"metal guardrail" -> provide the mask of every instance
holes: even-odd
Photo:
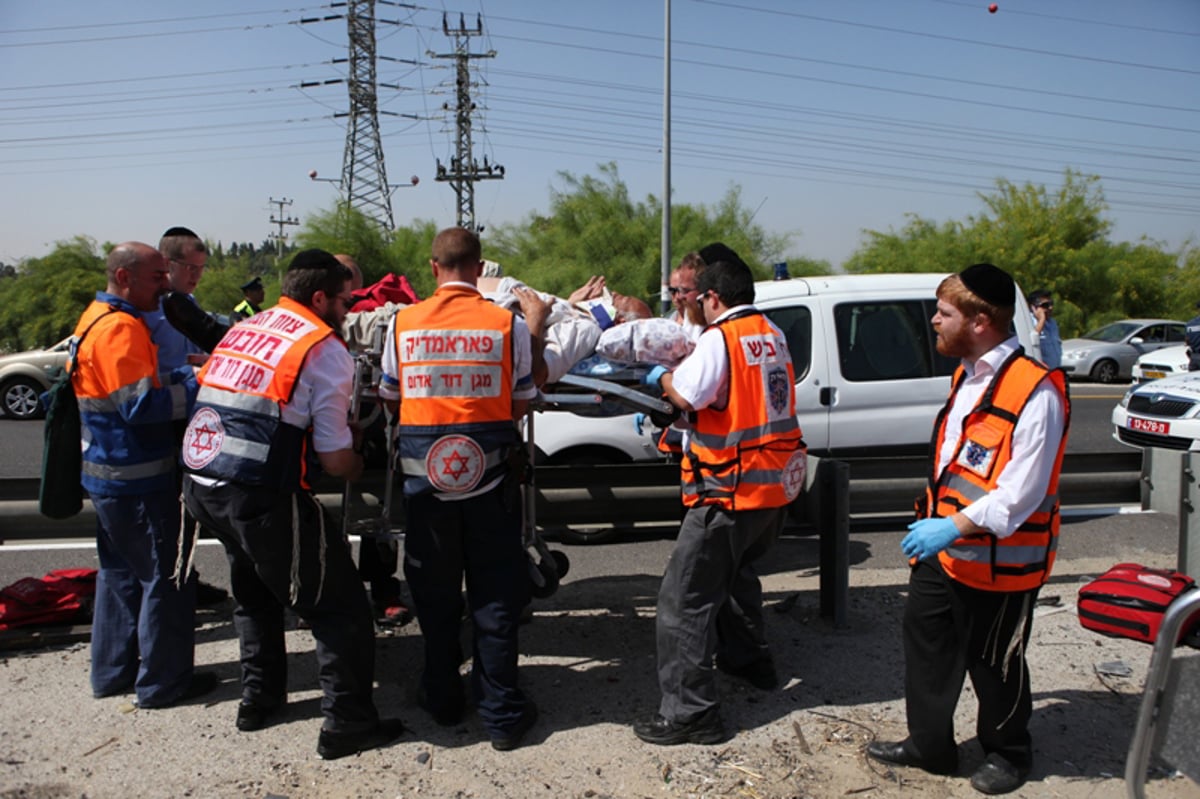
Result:
[[[538,525],[544,527],[571,525],[628,525],[638,522],[673,522],[680,518],[678,465],[664,463],[616,465],[537,467],[535,474]],[[1134,504],[1141,502],[1142,453],[1132,450],[1128,452],[1067,454],[1059,486],[1063,506]],[[851,516],[910,513],[913,500],[924,488],[928,459],[921,457],[846,459],[849,469],[849,511]],[[37,508],[38,478],[8,478],[0,480],[0,541],[91,536],[94,528],[94,514],[86,501],[83,513],[69,520],[53,520],[40,515]],[[383,495],[385,472],[371,470],[355,487],[355,493],[367,500],[360,510],[369,513],[372,499]],[[317,487],[324,505],[340,512],[342,484],[329,480]],[[392,519],[402,520],[402,511],[397,507]]]

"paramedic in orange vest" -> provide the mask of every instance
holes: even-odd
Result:
[[[433,240],[431,267],[438,286],[433,296],[399,311],[392,319],[383,354],[379,395],[385,402],[398,403],[398,453],[403,479],[406,519],[404,568],[424,641],[424,663],[418,694],[419,703],[439,725],[458,725],[468,706],[458,668],[463,660],[459,632],[464,608],[462,589],[464,574],[474,643],[471,682],[476,708],[495,750],[516,749],[537,718],[537,708],[518,687],[518,624],[530,595],[517,476],[510,466],[510,455],[522,446],[516,423],[536,394],[531,373],[532,345],[529,329],[520,317],[486,300],[475,286],[483,270],[480,240],[472,231],[456,226],[442,231]]]
[[[750,269],[727,247],[720,260],[709,260],[697,273],[698,299],[708,325],[692,354],[672,373],[655,366],[645,381],[659,384],[665,396],[690,417],[681,469],[683,502],[687,509],[659,591],[656,610],[657,674],[662,695],[658,712],[633,724],[634,734],[651,744],[717,743],[727,739],[720,713],[715,668],[745,680],[762,690],[772,690],[779,680],[765,639],[761,584],[753,565],[777,539],[786,518],[788,504],[797,497],[804,481],[805,451],[795,413],[792,362],[783,333],[753,306],[754,280]]]
[[[898,742],[872,742],[866,752],[875,760],[952,775],[959,765],[952,718],[968,673],[978,700],[976,733],[986,759],[971,777],[972,787],[985,794],[1009,793],[1024,784],[1033,762],[1029,725],[1032,709],[1026,648],[1029,642],[1035,601],[1054,564],[1059,530],[1058,486],[1070,409],[1064,376],[1026,355],[1010,332],[1016,293],[1012,277],[992,264],[975,264],[939,284],[933,325],[938,353],[963,360],[953,379],[949,400],[935,422],[932,452],[936,465],[916,520],[900,546],[912,565],[903,628],[908,738]]]
[[[184,581],[177,580],[180,526],[173,420],[184,420],[196,396],[197,386],[193,368],[187,365],[160,375],[157,354],[144,314],[157,310],[168,285],[168,264],[162,255],[147,243],[129,242],[114,246],[107,259],[107,286],[84,312],[74,332],[76,370],[72,379],[80,411],[83,441],[82,484],[90,496],[96,515],[98,569],[91,641],[91,687],[97,698],[134,691],[139,708],[164,708],[209,693],[218,683],[215,672],[193,672],[195,579],[183,568]]]
[[[385,745],[403,734],[399,719],[380,719],[373,701],[375,644],[372,612],[345,537],[313,495],[312,487],[321,470],[332,477],[356,481],[364,467],[349,420],[354,363],[338,333],[350,300],[350,272],[327,252],[311,249],[296,254],[283,278],[279,304],[229,328],[200,373],[201,389],[183,441],[184,497],[188,510],[224,544],[231,569],[231,587],[237,606],[234,617],[241,648],[242,696],[235,721],[238,731],[255,732],[282,717],[288,688],[284,609],[289,607],[310,624],[316,647],[324,719],[316,750],[323,759],[335,759]]]

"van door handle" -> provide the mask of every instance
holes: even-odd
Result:
[[[836,388],[832,387],[822,387],[819,392],[819,401],[822,406],[832,406],[834,403],[836,395]]]

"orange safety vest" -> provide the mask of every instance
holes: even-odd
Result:
[[[992,491],[1012,456],[1012,438],[1017,421],[1035,389],[1046,379],[1059,392],[1064,404],[1064,430],[1043,503],[1010,535],[1002,538],[985,532],[960,537],[938,555],[944,571],[951,577],[967,586],[988,591],[1018,592],[1038,588],[1046,582],[1054,565],[1060,525],[1058,483],[1067,440],[1070,406],[1065,374],[1060,370],[1050,370],[1018,349],[1002,366],[974,408],[963,418],[963,431],[953,456],[941,474],[933,476],[926,490],[925,507],[930,517],[949,517]],[[947,415],[966,374],[960,364],[954,378],[950,398],[935,422],[933,445],[935,464],[945,438]]]
[[[397,312],[394,324],[401,400],[398,426],[400,466],[405,476],[404,490],[408,496],[432,492],[464,493],[486,483],[505,470],[511,449],[520,443],[512,414],[513,378],[513,314],[491,303],[471,288],[451,285],[439,288],[430,298]]]
[[[184,437],[182,459],[188,472],[286,491],[309,488],[309,477],[316,469],[315,461],[309,462],[308,429],[302,430],[281,421],[281,407],[290,400],[304,362],[312,348],[334,333],[331,327],[309,307],[283,296],[278,305],[241,322],[226,333],[199,374],[200,387],[195,408]]]
[[[793,364],[785,340],[756,309],[729,317],[714,325],[723,336],[729,363],[729,391],[724,407],[710,406],[694,412],[688,448],[681,465],[683,503],[687,506],[716,505],[731,511],[781,507],[795,499],[803,486],[806,464],[806,450],[795,413]]]

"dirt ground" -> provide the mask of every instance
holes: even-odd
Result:
[[[872,739],[898,739],[905,734],[899,632],[906,585],[906,569],[853,567],[848,630],[836,630],[817,614],[818,575],[810,557],[789,562],[787,550],[765,581],[771,643],[785,684],[770,694],[722,677],[723,718],[736,735],[720,746],[655,747],[641,743],[628,728],[632,721],[655,708],[653,610],[661,563],[647,563],[643,574],[569,578],[555,596],[537,603],[532,621],[522,629],[522,681],[542,712],[526,746],[509,753],[494,752],[473,714],[457,728],[439,728],[414,703],[411,678],[419,667],[420,645],[415,623],[378,639],[377,702],[383,714],[401,716],[411,729],[400,743],[335,762],[320,761],[314,750],[320,719],[311,634],[299,628],[288,632],[291,700],[282,723],[256,733],[238,733],[232,724],[239,694],[236,639],[228,607],[202,612],[196,655],[198,665],[218,670],[223,684],[203,702],[167,710],[135,710],[126,696],[96,701],[89,696],[87,643],[7,653],[0,660],[0,798],[15,797],[421,797],[551,797],[637,799],[644,797],[975,797],[966,779],[983,758],[973,739],[973,703],[968,686],[959,707],[960,775],[945,778],[910,769],[891,770],[865,759],[862,748]],[[1016,797],[1124,797],[1124,763],[1151,651],[1148,645],[1098,636],[1080,628],[1073,601],[1080,581],[1116,562],[1111,556],[1087,557],[1085,546],[1079,557],[1063,559],[1042,597],[1058,597],[1058,604],[1038,607],[1030,655],[1035,701],[1033,728],[1037,761],[1030,781]],[[1152,775],[1152,797],[1200,797],[1200,788],[1186,778],[1159,770]],[[1148,565],[1174,566],[1171,555],[1137,552]]]

